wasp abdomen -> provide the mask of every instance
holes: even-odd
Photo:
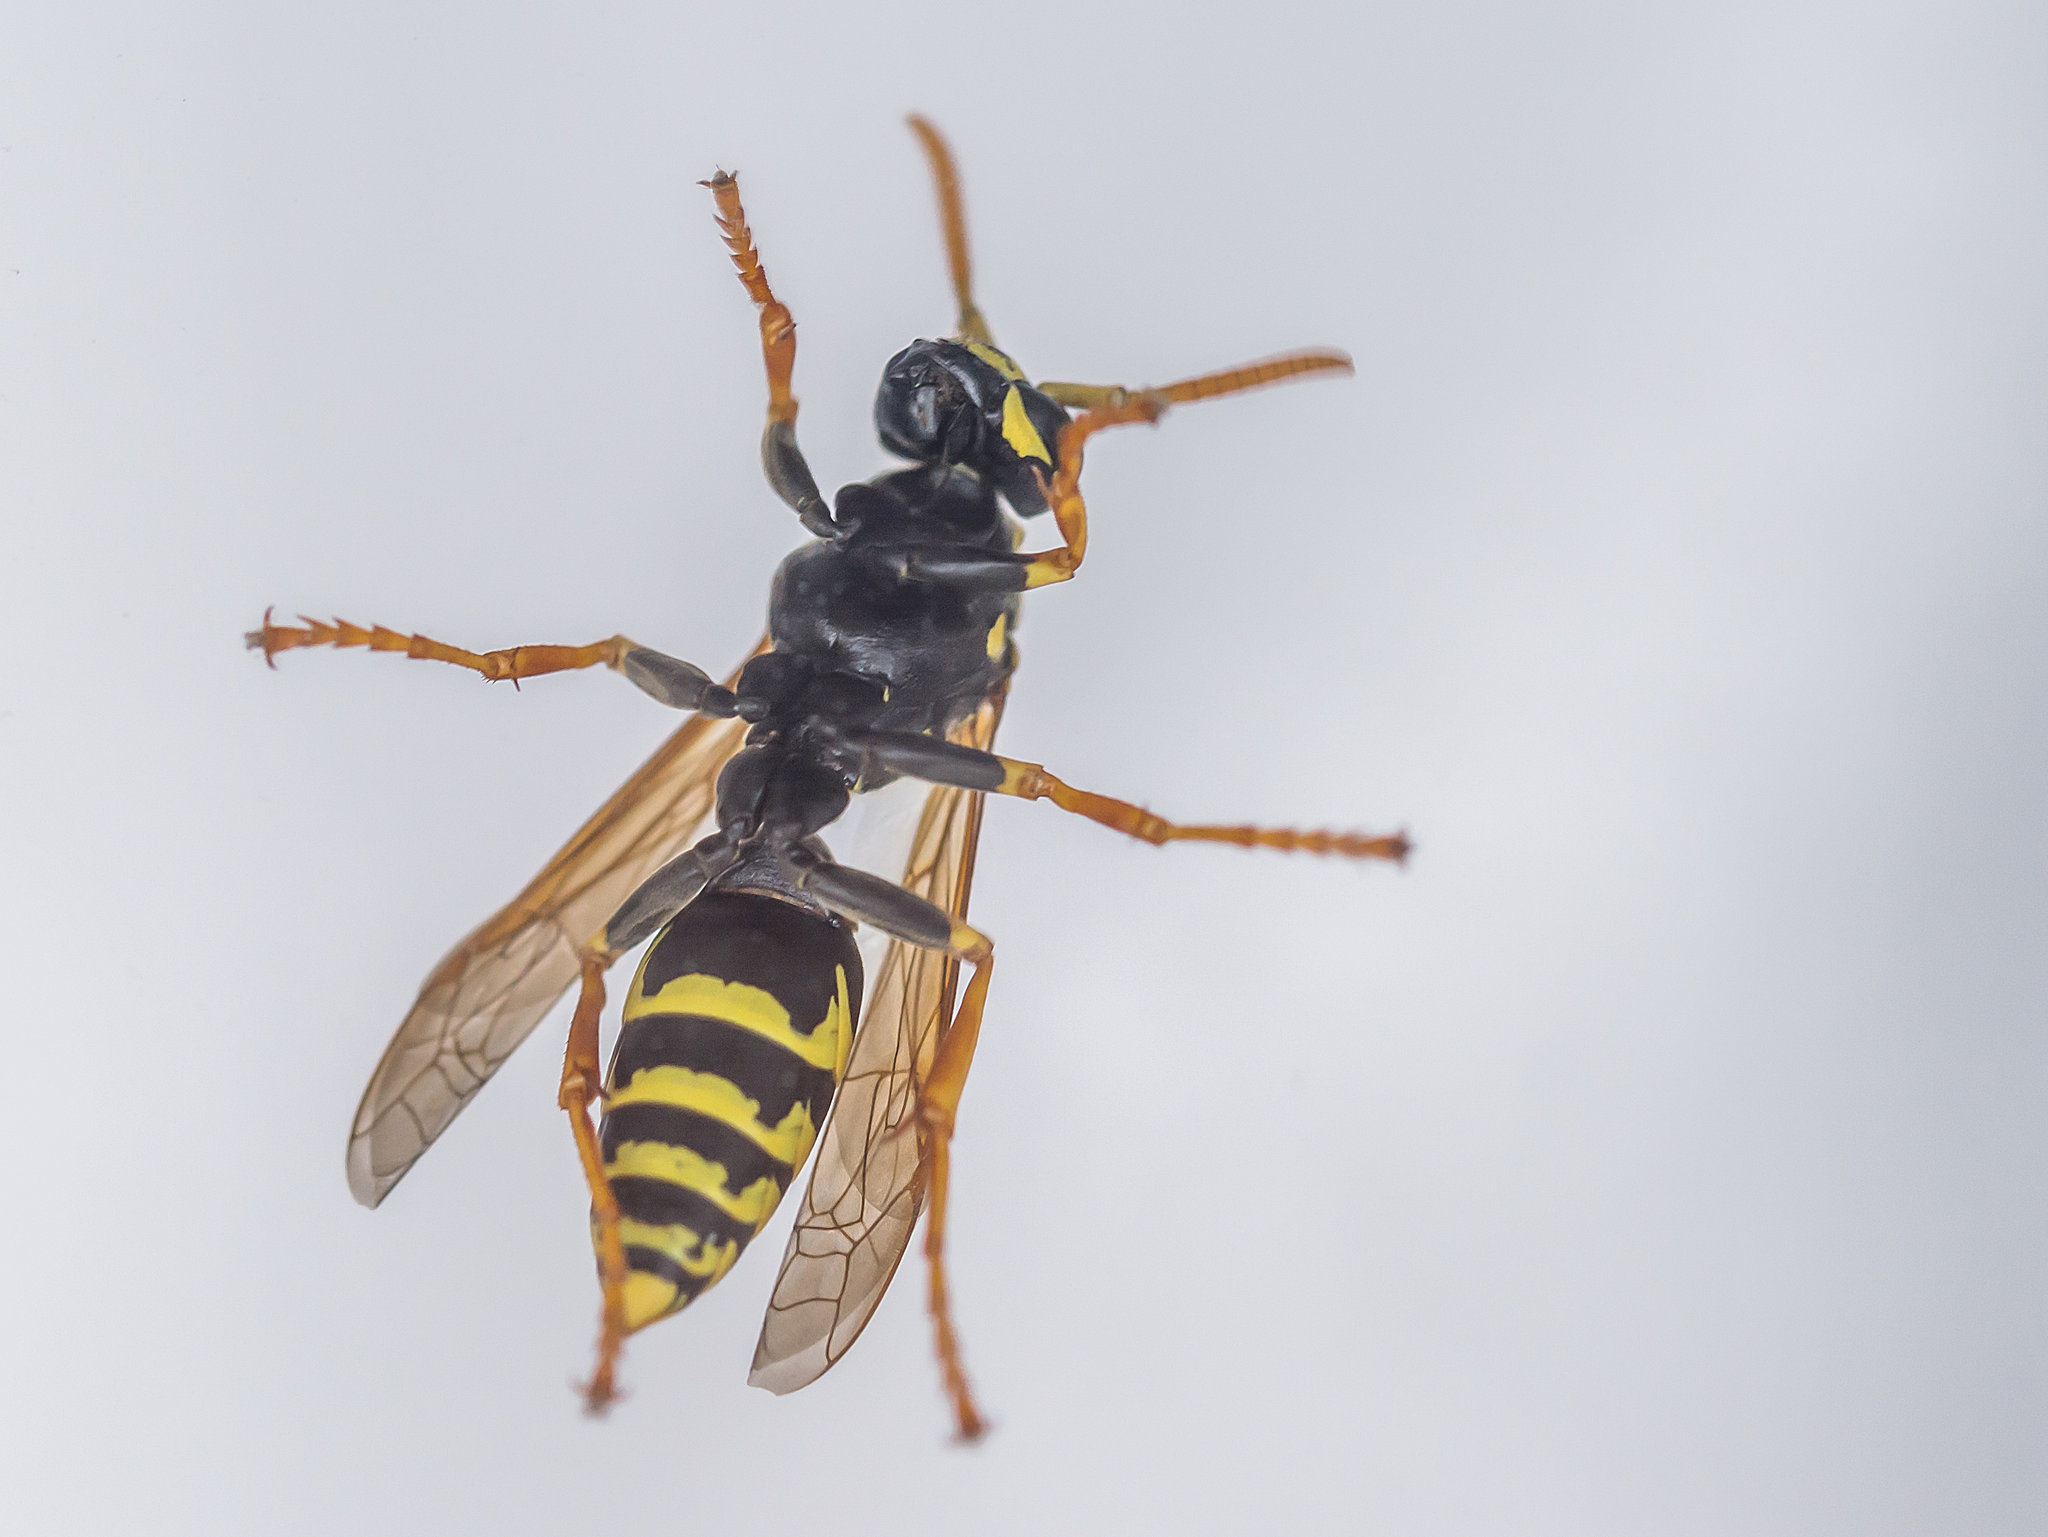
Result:
[[[650,946],[625,1002],[624,1022],[610,1071],[601,1138],[608,1178],[619,1203],[627,1264],[627,1327],[634,1330],[680,1308],[722,1278],[770,1216],[811,1149],[842,1074],[861,1000],[862,968],[850,927],[777,898],[747,891],[707,892],[678,915]]]

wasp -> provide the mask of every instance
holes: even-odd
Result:
[[[986,1427],[963,1368],[944,1264],[950,1147],[988,996],[995,947],[966,917],[986,796],[1041,800],[1148,843],[1203,842],[1402,862],[1406,836],[1176,823],[991,750],[1014,670],[1021,594],[1070,581],[1082,570],[1090,526],[1080,484],[1085,444],[1106,428],[1158,421],[1170,408],[1302,376],[1351,371],[1344,353],[1308,350],[1151,389],[1033,381],[995,341],[975,299],[959,181],[948,145],[929,121],[910,118],[933,175],[958,321],[955,336],[914,341],[886,364],[873,409],[881,445],[908,465],[822,497],[796,437],[795,324],[764,270],[733,174],[708,180],[725,246],[758,316],[769,398],[761,452],[767,483],[812,537],[774,573],[765,640],[727,679],[620,635],[585,646],[529,645],[480,653],[377,625],[265,622],[245,639],[273,666],[280,651],[357,646],[467,668],[494,682],[604,666],[688,719],[507,905],[458,943],[428,977],[369,1080],[348,1136],[347,1181],[357,1201],[376,1207],[572,985],[578,987],[558,1091],[587,1183],[602,1303],[596,1366],[582,1393],[592,1412],[613,1401],[623,1340],[690,1303],[729,1271],[816,1153],[756,1348],[749,1381],[781,1394],[810,1383],[843,1357],[870,1319],[908,1249],[921,1211],[934,1348],[957,1434],[971,1441]],[[919,797],[874,869],[839,861],[821,836],[861,796],[894,786]],[[607,969],[644,943],[607,1071],[599,1061]],[[1059,541],[1026,551],[1024,523],[1050,513]]]

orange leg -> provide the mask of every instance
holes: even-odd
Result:
[[[716,220],[744,288],[760,310],[760,329],[770,392],[769,415],[771,422],[794,422],[799,405],[791,393],[796,334],[790,310],[772,292],[742,207],[737,176],[722,171],[701,184],[713,192],[717,208]]]
[[[1323,350],[1293,354],[1179,381],[1164,387],[1134,391],[1118,386],[1040,384],[1040,390],[1063,404],[1085,408],[1060,434],[1058,467],[1043,489],[1064,543],[1062,548],[1034,554],[1025,569],[1027,590],[1070,579],[1083,561],[1087,541],[1087,510],[1078,485],[1087,438],[1106,428],[1138,421],[1156,422],[1170,406],[1210,399],[1317,372],[1351,372],[1351,361],[1343,353]]]
[[[601,665],[617,669],[636,643],[621,635],[586,646],[536,645],[476,653],[422,636],[402,634],[380,626],[365,628],[341,620],[325,623],[301,616],[303,628],[274,625],[267,609],[262,628],[244,635],[248,648],[261,650],[272,667],[279,651],[317,646],[366,647],[373,651],[401,653],[412,659],[434,660],[468,668],[491,681],[514,680]]]
[[[605,1002],[604,973],[617,955],[601,948],[587,948],[581,955],[581,986],[571,1023],[557,1103],[569,1115],[579,1157],[591,1196],[591,1217],[596,1230],[603,1299],[597,1365],[583,1391],[587,1412],[601,1414],[616,1397],[616,1366],[626,1332],[624,1296],[627,1268],[620,1232],[620,1211],[608,1179],[590,1108],[602,1093],[602,1070],[599,1060],[599,1025]]]
[[[963,923],[954,924],[951,951],[974,969],[958,1009],[938,1044],[931,1070],[920,1089],[917,1116],[926,1159],[928,1204],[924,1247],[929,1275],[929,1307],[943,1383],[952,1406],[959,1438],[972,1443],[988,1427],[975,1402],[961,1362],[958,1338],[952,1320],[944,1251],[949,1184],[949,1154],[958,1106],[978,1040],[992,968],[992,948],[987,938]]]
[[[1354,370],[1349,356],[1335,349],[1312,349],[1195,377],[1159,388],[1132,390],[1119,385],[1104,386],[1051,381],[1040,382],[1035,388],[1057,402],[1075,410],[1118,406],[1135,397],[1152,396],[1168,405],[1190,403],[1244,391],[1308,373],[1332,370],[1348,375]]]
[[[722,172],[702,184],[713,192],[717,209],[716,220],[742,284],[760,312],[761,343],[769,388],[768,418],[762,441],[763,467],[772,488],[814,534],[829,538],[836,533],[830,509],[825,504],[794,434],[799,405],[791,389],[796,346],[795,326],[790,310],[773,293],[745,217],[736,176]]]
[[[1133,804],[1071,787],[1035,764],[1000,757],[1005,777],[997,792],[1030,800],[1048,799],[1061,808],[1156,846],[1179,841],[1203,842],[1355,858],[1375,858],[1403,864],[1412,848],[1405,833],[1372,836],[1324,830],[1269,829],[1250,826],[1186,825],[1171,822]]]
[[[986,1429],[962,1367],[957,1335],[953,1325],[943,1253],[949,1179],[949,1152],[958,1104],[978,1038],[994,957],[987,937],[924,898],[878,876],[838,865],[811,853],[786,864],[800,889],[840,915],[872,925],[904,942],[968,963],[974,969],[963,999],[936,1044],[932,1066],[919,1086],[916,1108],[888,1136],[917,1133],[929,1196],[925,1249],[930,1281],[930,1308],[942,1378],[961,1440],[976,1440]],[[972,749],[962,749],[973,760],[988,757]]]
[[[919,115],[911,115],[907,122],[918,137],[929,161],[939,205],[949,271],[959,313],[958,337],[993,345],[989,329],[972,296],[972,268],[966,233],[959,178],[948,144],[932,122]]]

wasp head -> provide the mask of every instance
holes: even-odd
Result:
[[[1000,377],[989,378],[993,370],[958,343],[919,339],[888,362],[877,394],[874,411],[875,426],[885,449],[920,463],[976,464],[984,455],[985,428],[993,383],[994,404],[1001,405]]]
[[[1028,517],[1046,510],[1038,475],[1052,471],[1055,446],[1068,418],[1061,406],[1031,386],[1012,359],[984,341],[919,340],[890,360],[876,397],[875,423],[884,448],[920,463],[958,465],[973,470],[994,486],[1020,515]]]

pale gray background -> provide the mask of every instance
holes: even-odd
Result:
[[[1074,6],[733,7],[8,7],[0,64],[0,373],[6,1029],[1,1526],[25,1533],[722,1532],[2024,1533],[2048,1526],[2048,990],[2044,786],[2048,445],[2048,28],[2037,5]],[[507,896],[672,725],[615,677],[504,688],[387,658],[306,653],[268,674],[238,639],[269,602],[493,645],[629,633],[719,669],[754,639],[771,566],[799,532],[758,481],[755,328],[694,181],[738,166],[770,270],[800,319],[804,442],[827,487],[881,468],[865,416],[885,356],[952,320],[910,108],[954,135],[996,335],[1039,374],[1145,382],[1313,342],[1352,348],[1360,376],[1202,407],[1098,448],[1086,580],[1032,601],[1004,745],[1084,783],[1191,816],[1411,828],[1411,872],[1132,845],[1039,807],[991,810],[975,911],[1004,958],[958,1150],[957,1283],[969,1361],[999,1431],[979,1452],[951,1451],[914,1284],[831,1378],[787,1401],[742,1386],[782,1227],[711,1298],[631,1347],[624,1409],[599,1426],[575,1412],[596,1306],[550,1022],[382,1212],[357,1210],[341,1179],[346,1117],[383,1041],[444,946]]]

